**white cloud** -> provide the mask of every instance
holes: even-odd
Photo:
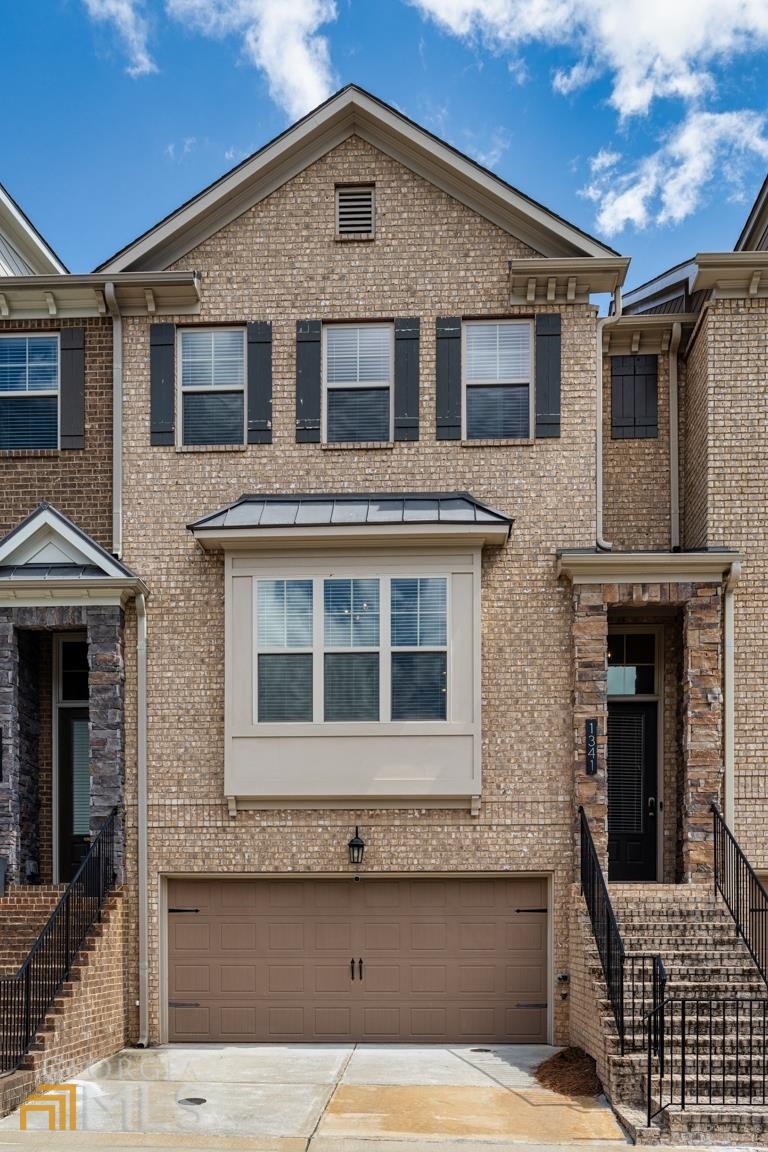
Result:
[[[133,78],[158,71],[149,53],[147,42],[148,32],[147,24],[141,13],[141,4],[136,0],[83,0],[89,17],[97,22],[114,24],[128,54],[129,62],[126,70]]]
[[[646,113],[654,100],[672,96],[688,102],[699,100],[714,88],[711,68],[718,62],[768,45],[768,4],[761,0],[604,0],[409,0],[421,13],[452,34],[465,39],[478,40],[498,51],[512,51],[527,43],[566,46],[577,56],[573,67],[556,71],[553,82],[558,91],[570,93],[607,71],[612,77],[611,103],[622,117]]]
[[[610,237],[631,224],[640,230],[651,224],[662,225],[679,223],[697,209],[710,193],[716,179],[718,195],[722,197],[739,190],[742,172],[746,163],[756,157],[768,164],[768,122],[766,117],[748,110],[719,113],[692,110],[660,149],[643,158],[627,171],[619,171],[620,154],[602,151],[591,160],[592,181],[581,193],[598,206],[597,227]]]
[[[246,58],[267,75],[271,97],[294,119],[299,118],[326,99],[333,89],[334,83],[327,40],[317,33],[321,26],[337,18],[335,0],[167,0],[167,12],[190,29],[212,37],[241,36]]]

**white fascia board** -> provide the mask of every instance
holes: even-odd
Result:
[[[575,584],[720,582],[734,564],[740,560],[739,552],[722,551],[718,552],[684,553],[621,553],[617,552],[591,553],[561,553],[557,561],[557,574],[568,577]]]
[[[658,354],[666,350],[664,346],[664,337],[670,338],[673,326],[678,323],[686,330],[693,328],[699,318],[698,313],[659,313],[655,314],[623,315],[603,330],[604,350],[610,355],[624,355],[631,354],[635,335],[639,336],[639,345],[635,351],[640,354]]]
[[[229,551],[268,548],[279,544],[282,548],[303,549],[321,546],[331,548],[353,544],[361,549],[379,544],[428,545],[443,545],[447,543],[477,543],[491,545],[504,545],[508,539],[510,528],[508,524],[487,522],[478,523],[448,524],[415,521],[404,524],[308,526],[261,528],[235,528],[229,529],[201,527],[193,530],[193,534],[204,548]]]
[[[72,563],[79,564],[86,563],[99,568],[109,577],[119,580],[126,580],[125,570],[112,559],[106,551],[96,548],[85,535],[75,530],[49,506],[41,509],[17,529],[9,534],[0,544],[0,566],[23,565],[31,549],[35,549],[35,537],[57,540],[64,551],[72,557]]]
[[[140,593],[149,594],[147,589],[141,580],[82,579],[29,580],[20,579],[12,581],[0,581],[0,607],[32,607],[54,604],[73,606],[78,605],[91,607],[102,606],[123,606]]]
[[[51,316],[49,301],[53,301],[56,319],[106,315],[108,311],[105,290],[108,284],[113,285],[119,313],[125,316],[148,314],[146,290],[150,291],[154,301],[156,314],[197,314],[200,310],[201,291],[199,278],[195,272],[161,272],[157,273],[128,273],[112,277],[98,274],[0,278],[0,318],[19,319],[47,318]]]
[[[768,177],[766,177],[735,246],[736,251],[758,251],[768,249]]]
[[[716,295],[729,297],[768,296],[768,251],[759,252],[744,251],[731,253],[700,253],[695,257],[698,268],[693,284],[693,290],[713,290]]]
[[[27,265],[37,273],[66,273],[67,269],[2,186],[0,184],[0,228]]]
[[[97,269],[109,273],[146,267],[164,267],[184,257],[188,252],[354,133],[546,256],[616,256],[615,252],[530,200],[381,103],[358,90],[348,88],[253,156]]]

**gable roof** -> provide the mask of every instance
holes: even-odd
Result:
[[[69,602],[77,600],[121,603],[126,597],[147,590],[134,572],[111,555],[69,519],[47,502],[42,502],[25,519],[0,540],[0,604],[17,602],[21,598],[43,599],[53,597]]]
[[[142,271],[168,267],[354,133],[546,257],[617,257],[613,250],[539,204],[377,98],[350,84],[97,268],[103,272]]]
[[[67,273],[66,268],[4,187],[0,184],[0,277],[54,274]]]
[[[766,177],[735,246],[735,251],[756,250],[768,250],[768,177]]]

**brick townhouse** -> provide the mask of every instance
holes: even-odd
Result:
[[[768,720],[760,707],[765,676],[762,382],[766,373],[766,193],[758,200],[734,254],[703,255],[621,299],[628,261],[356,87],[351,85],[85,277],[30,265],[1,284],[0,356],[9,332],[56,333],[62,413],[59,443],[2,446],[0,468],[25,480],[0,510],[7,535],[0,543],[0,617],[13,692],[2,738],[18,827],[0,825],[14,881],[66,880],[62,832],[52,833],[69,763],[33,722],[20,660],[30,654],[45,699],[65,624],[79,645],[77,717],[92,715],[88,836],[111,803],[126,813],[125,888],[129,905],[128,1039],[144,1044],[179,1041],[584,1042],[610,1080],[577,885],[580,808],[611,889],[687,894],[711,890],[714,800],[758,867],[766,870],[764,758]],[[110,611],[120,747],[97,741],[98,643],[86,613]],[[85,449],[64,443],[66,328],[86,332]],[[64,588],[57,564],[81,565],[100,607]],[[596,293],[613,294],[612,314],[597,320]],[[38,826],[19,813],[37,797]],[[20,768],[34,745],[34,772]]]

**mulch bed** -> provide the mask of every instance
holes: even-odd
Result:
[[[602,1086],[596,1074],[595,1061],[579,1047],[568,1047],[541,1063],[534,1071],[535,1078],[542,1087],[565,1096],[598,1096],[602,1091]]]

